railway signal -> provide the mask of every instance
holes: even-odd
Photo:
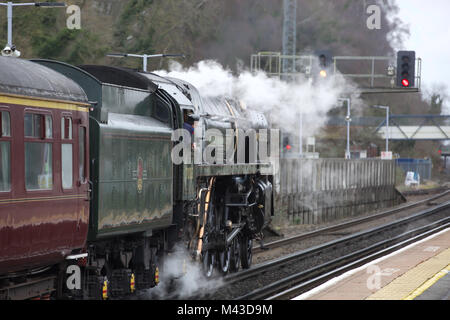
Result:
[[[333,62],[333,58],[331,52],[327,50],[319,50],[321,51],[316,51],[315,54],[317,56],[318,60],[318,65],[317,76],[320,78],[327,78],[331,73]]]
[[[415,64],[416,58],[415,51],[399,51],[397,55],[397,86],[407,88],[415,86]]]
[[[292,147],[291,138],[287,135],[286,134],[283,138],[283,150],[284,152],[288,152],[292,151]]]

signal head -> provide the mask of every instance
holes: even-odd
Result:
[[[416,56],[415,51],[399,51],[397,55],[397,86],[406,88],[409,87],[414,87],[415,83],[415,64]]]
[[[327,59],[325,55],[326,54],[321,54],[319,58],[319,60],[320,66],[325,67],[327,66]]]
[[[329,75],[333,74],[332,65],[333,67],[333,57],[330,51],[326,50],[319,50],[314,52],[314,56],[317,58],[313,67],[313,75],[316,80],[320,79],[324,79],[328,77]]]
[[[405,78],[405,79],[402,80],[402,86],[405,87],[409,87],[410,85],[410,84],[409,80]]]

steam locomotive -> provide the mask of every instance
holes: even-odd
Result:
[[[231,99],[202,97],[194,86],[182,80],[161,77],[155,74],[117,67],[88,65],[76,67],[65,63],[47,60],[24,60],[0,56],[0,299],[18,299],[43,298],[105,299],[124,295],[156,286],[164,269],[164,260],[176,244],[182,243],[192,258],[202,264],[205,275],[210,278],[215,272],[226,273],[250,267],[252,259],[252,243],[261,233],[273,214],[273,166],[268,162],[250,157],[252,144],[245,130],[269,128],[265,116]],[[246,150],[243,157],[237,157],[236,147],[226,162],[218,148],[209,148],[215,160],[173,163],[174,149],[181,144],[185,147],[181,153],[182,159],[189,159],[188,152],[223,144],[227,139]],[[174,139],[174,132],[185,127],[186,123],[193,126],[192,142]],[[223,132],[223,139],[208,140],[208,131]],[[262,144],[270,142],[256,134],[257,142]]]

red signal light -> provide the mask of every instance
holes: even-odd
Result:
[[[286,147],[286,151],[287,149],[288,151],[292,149],[291,145],[287,145]]]
[[[409,87],[410,83],[408,79],[403,79],[402,81],[402,85],[405,87]]]
[[[442,150],[438,150],[438,153],[441,155],[442,154]]]

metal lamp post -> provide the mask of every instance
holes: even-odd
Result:
[[[114,53],[106,55],[109,57],[121,58],[125,57],[129,57],[142,58],[143,60],[143,71],[145,72],[149,71],[147,70],[148,60],[149,58],[164,57],[184,57],[184,55],[180,54],[155,54],[149,55],[145,54],[141,55],[137,54],[129,54],[115,53]]]
[[[300,126],[299,131],[300,129],[299,144],[299,154],[300,158],[303,158],[303,114],[301,110],[300,111]]]
[[[349,98],[339,98],[338,101],[343,101],[347,102],[347,114],[346,118],[347,126],[347,146],[345,158],[347,159],[351,159],[350,144],[350,124],[352,120],[351,117],[351,111],[350,113],[351,107],[351,99]]]
[[[9,2],[5,3],[0,3],[0,6],[6,6],[7,8],[7,19],[8,25],[7,30],[8,28],[7,36],[8,34],[7,46],[11,49],[13,45],[12,40],[12,33],[13,7],[20,6],[30,6],[46,8],[61,7],[66,7],[66,3],[54,2],[46,2],[24,3],[18,3]]]
[[[384,109],[386,110],[386,152],[389,152],[389,123],[390,107],[388,106],[372,106],[373,108]]]

